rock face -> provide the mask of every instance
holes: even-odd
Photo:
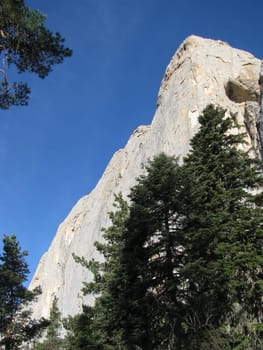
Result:
[[[226,108],[229,113],[235,113],[239,122],[242,126],[241,132],[246,131],[249,143],[254,154],[258,154],[262,150],[260,132],[262,128],[260,106],[263,86],[259,84],[261,62],[249,53],[230,47],[227,43],[220,41],[215,41],[194,36],[190,36],[181,44],[167,68],[160,89],[157,104],[157,109],[151,125],[138,127],[131,136],[125,148],[116,152],[94,190],[88,195],[79,200],[66,219],[60,226],[48,251],[42,258],[31,283],[30,288],[40,285],[42,289],[42,294],[34,308],[34,315],[38,317],[43,316],[47,317],[54,297],[58,296],[58,306],[63,315],[74,314],[81,310],[82,303],[93,302],[88,298],[81,295],[82,281],[90,278],[89,273],[73,261],[72,253],[89,258],[98,257],[93,246],[94,241],[101,239],[101,229],[109,224],[108,213],[112,208],[114,193],[122,192],[126,196],[135,182],[135,178],[143,172],[143,166],[152,156],[161,152],[181,157],[189,151],[189,141],[198,129],[198,117],[204,108],[210,103],[216,104]]]

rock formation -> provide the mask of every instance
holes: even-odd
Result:
[[[262,148],[262,119],[263,112],[260,108],[260,99],[262,100],[263,79],[261,75],[261,95],[259,82],[261,67],[261,62],[250,53],[232,48],[225,42],[206,39],[194,36],[190,36],[181,44],[167,68],[160,89],[157,104],[157,109],[151,125],[138,127],[133,133],[125,147],[114,154],[102,177],[93,191],[79,200],[66,219],[60,226],[48,251],[41,259],[30,286],[31,289],[39,284],[42,288],[42,294],[34,308],[34,316],[48,316],[50,307],[54,296],[58,296],[58,305],[63,315],[74,314],[80,311],[82,303],[92,302],[88,297],[84,298],[81,293],[82,281],[90,278],[89,273],[73,261],[72,253],[89,258],[98,257],[93,246],[94,240],[101,240],[101,229],[109,224],[108,213],[112,208],[114,193],[122,192],[126,196],[135,182],[136,177],[143,172],[143,166],[153,155],[163,152],[180,157],[184,156],[189,151],[189,141],[198,129],[198,117],[207,104],[212,103],[222,106],[230,113],[236,114],[238,121],[242,126],[241,132],[247,131],[247,138],[253,154],[258,154]]]

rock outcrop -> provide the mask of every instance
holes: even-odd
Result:
[[[238,121],[242,125],[241,132],[247,131],[247,138],[253,154],[259,154],[261,138],[258,130],[262,130],[262,107],[260,112],[260,98],[262,101],[262,92],[259,81],[261,66],[261,61],[257,59],[250,53],[232,48],[225,42],[206,39],[194,36],[190,36],[181,44],[167,68],[160,89],[157,104],[157,109],[151,125],[138,127],[133,133],[125,147],[114,154],[102,177],[93,191],[78,202],[60,226],[48,251],[42,258],[31,283],[30,288],[40,285],[42,289],[42,294],[34,308],[34,316],[48,316],[50,307],[55,294],[58,298],[58,305],[63,315],[74,314],[80,311],[82,303],[93,302],[88,298],[84,298],[81,293],[82,281],[90,278],[89,273],[73,261],[72,253],[90,258],[98,258],[93,246],[94,240],[101,240],[101,229],[109,224],[108,213],[112,208],[114,193],[122,192],[126,196],[135,182],[136,177],[143,172],[143,166],[153,155],[163,152],[180,157],[184,156],[189,151],[189,141],[198,129],[198,117],[207,104],[212,103],[222,106],[230,113],[236,114]]]

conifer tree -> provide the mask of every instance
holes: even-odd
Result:
[[[55,297],[53,301],[51,306],[47,329],[46,332],[45,340],[40,342],[34,346],[34,350],[54,350],[52,349],[60,350],[65,349],[65,343],[64,339],[61,338],[62,323],[61,314],[59,310],[57,305],[58,301],[56,297]]]
[[[263,285],[262,266],[263,220],[262,163],[249,155],[249,151],[242,150],[245,143],[245,135],[240,134],[234,116],[227,116],[225,110],[209,105],[199,118],[200,129],[191,141],[192,149],[180,167],[174,158],[162,154],[153,158],[146,167],[146,174],[139,177],[130,194],[130,206],[111,214],[112,226],[104,233],[105,243],[95,243],[105,259],[102,263],[75,258],[94,273],[94,281],[85,284],[84,292],[97,294],[95,306],[88,311],[88,333],[94,347],[100,350],[126,349],[166,350],[262,350],[263,320],[262,307]]]
[[[126,230],[124,234],[124,246],[121,253],[121,267],[119,275],[120,292],[119,297],[120,316],[123,323],[123,340],[128,349],[133,349],[137,346],[143,349],[173,349],[178,347],[180,317],[183,307],[183,297],[182,282],[180,276],[180,270],[183,264],[184,254],[181,248],[181,200],[184,190],[179,167],[175,159],[164,154],[160,154],[148,163],[146,170],[146,174],[139,177],[135,186],[131,189],[130,196],[131,203],[129,216],[126,223]]]
[[[10,82],[7,70],[13,65],[19,73],[28,72],[37,74],[40,78],[44,78],[51,72],[53,65],[62,63],[64,58],[71,56],[72,52],[70,49],[64,47],[64,40],[58,32],[54,34],[45,27],[45,16],[37,10],[32,10],[24,4],[24,0],[1,0],[0,5],[0,52],[3,66],[0,69],[0,109],[7,109],[14,105],[27,105],[30,90],[26,83],[20,82]]]
[[[66,350],[89,350],[87,349],[96,350],[103,350],[103,348],[98,345],[97,339],[94,335],[94,308],[89,306],[83,306],[82,313],[77,315],[68,317],[63,320],[63,325],[67,333],[64,341]]]
[[[0,257],[0,345],[4,346],[6,350],[17,350],[21,343],[25,342],[35,337],[47,323],[45,319],[36,320],[32,319],[29,304],[36,299],[40,292],[39,287],[32,291],[30,291],[24,286],[29,270],[25,258],[28,254],[27,251],[22,251],[18,241],[14,235],[9,237],[4,235],[3,242],[3,251]]]
[[[244,135],[236,132],[237,126],[234,119],[226,115],[226,111],[220,108],[209,105],[199,118],[200,130],[191,141],[191,150],[184,163],[184,175],[188,185],[189,191],[184,214],[184,247],[187,258],[181,275],[186,282],[186,297],[185,302],[188,306],[186,327],[188,331],[188,342],[187,349],[205,349],[204,344],[211,349],[217,343],[214,348],[235,349],[260,349],[259,345],[252,342],[259,336],[255,337],[256,329],[262,321],[262,268],[263,264],[262,245],[263,240],[262,179],[262,164],[257,160],[250,157],[248,151],[243,151],[241,147],[245,142]],[[233,336],[222,329],[225,324],[235,330],[237,336]],[[249,335],[248,328],[254,328]],[[242,325],[244,318],[248,321]],[[247,345],[242,345],[244,340]]]
[[[130,214],[126,222],[119,277],[120,293],[119,314],[123,324],[123,338],[128,350],[134,349],[136,345],[143,349],[224,349],[261,349],[262,345],[262,254],[263,213],[262,208],[262,164],[256,159],[250,157],[248,152],[242,151],[241,146],[245,144],[244,135],[234,130],[238,128],[234,116],[228,118],[225,111],[210,104],[199,118],[200,129],[191,142],[192,150],[186,158],[183,167],[169,174],[170,166],[164,155],[157,157],[149,164],[146,175],[139,178],[136,186],[131,189],[131,199]]]
[[[85,306],[82,314],[77,316],[75,319],[71,319],[68,325],[69,329],[71,329],[70,342],[74,344],[85,344],[85,337],[83,337],[83,326],[86,327],[86,335],[87,347],[92,345],[94,349],[103,350],[114,350],[121,346],[121,327],[119,323],[119,319],[116,315],[116,307],[119,299],[118,290],[111,287],[116,282],[119,266],[120,252],[123,242],[122,238],[125,228],[125,224],[128,214],[128,206],[121,194],[115,196],[115,200],[114,204],[115,210],[109,213],[109,217],[113,225],[103,230],[103,242],[95,242],[95,246],[97,250],[103,257],[103,261],[99,262],[93,259],[88,261],[83,257],[79,257],[73,254],[74,259],[83,266],[89,269],[93,275],[93,280],[90,282],[84,282],[83,292],[85,296],[89,294],[96,296],[95,306],[91,308]],[[88,320],[88,324],[85,326],[79,321],[84,319]]]

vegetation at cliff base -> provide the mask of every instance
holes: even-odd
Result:
[[[64,340],[62,339],[60,334],[62,329],[62,325],[61,314],[58,308],[57,302],[58,304],[57,298],[55,297],[52,303],[48,323],[45,334],[45,339],[39,340],[37,343],[36,341],[33,350],[54,350],[52,349],[60,350],[65,349],[64,345]]]
[[[238,127],[234,116],[229,115],[221,108],[209,105],[199,118],[200,129],[191,141],[191,150],[181,165],[173,158],[161,153],[147,163],[145,174],[140,176],[130,192],[128,205],[120,195],[116,199],[117,210],[109,215],[113,225],[104,231],[104,243],[96,243],[97,250],[105,257],[103,263],[75,256],[76,261],[90,270],[94,276],[93,282],[84,282],[83,293],[96,295],[95,305],[85,309],[82,315],[78,315],[71,333],[71,340],[77,341],[81,333],[81,346],[75,345],[75,349],[89,348],[91,344],[93,349],[144,349],[199,350],[211,349],[262,350],[263,323],[262,303],[263,289],[263,253],[262,164],[241,147],[245,145],[245,135],[235,131]],[[86,324],[78,323],[80,316],[87,320]]]
[[[27,263],[25,259],[27,255],[27,251],[22,251],[18,241],[14,235],[10,236],[4,236],[3,241],[3,248],[0,257],[0,346],[4,346],[4,349],[9,350],[14,350],[19,349],[22,344],[30,340],[39,334],[42,329],[47,326],[47,321],[44,319],[36,320],[31,317],[31,312],[29,306],[33,301],[35,301],[40,292],[39,288],[29,291],[24,285],[29,271]]]
[[[136,179],[136,183],[130,190],[128,201],[120,194],[115,196],[114,209],[109,215],[112,224],[103,231],[103,240],[94,244],[103,259],[96,261],[73,255],[75,260],[93,274],[93,280],[83,282],[83,295],[93,295],[95,305],[83,307],[82,313],[62,320],[56,298],[52,306],[45,340],[35,344],[34,350],[54,349],[73,350],[87,349],[110,350],[261,350],[263,346],[263,315],[262,308],[263,286],[263,178],[261,161],[250,156],[249,150],[245,150],[246,136],[240,132],[235,117],[219,107],[209,105],[199,117],[200,128],[191,141],[191,150],[181,164],[173,157],[162,153],[149,160],[144,169],[144,173]],[[21,251],[15,237],[5,237],[4,253],[0,256],[1,320],[1,340],[7,349],[16,349],[26,338],[13,336],[13,326],[20,317],[20,307],[33,296],[21,285],[28,271],[24,258],[26,253]],[[63,324],[65,337],[61,339],[61,328]]]

